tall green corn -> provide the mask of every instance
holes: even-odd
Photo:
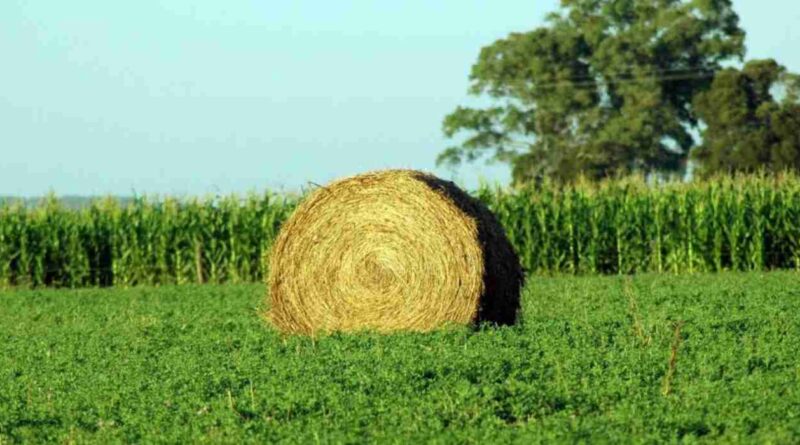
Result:
[[[562,186],[548,181],[518,189],[483,186],[475,194],[493,210],[529,273],[624,274],[647,272],[689,273],[726,270],[800,269],[800,177],[790,173],[773,176],[759,175],[719,178],[689,183],[659,183],[635,177]],[[281,225],[292,212],[299,198],[269,193],[187,199],[138,197],[124,204],[110,198],[97,200],[79,210],[67,209],[52,195],[32,207],[8,201],[0,205],[0,287],[60,286],[65,287],[122,285],[245,282],[261,281],[268,273],[267,257]]]

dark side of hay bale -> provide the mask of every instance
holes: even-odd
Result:
[[[267,317],[276,328],[287,333],[313,334],[320,332],[369,330],[384,332],[402,330],[429,331],[450,323],[475,324],[486,322],[507,325],[516,321],[520,305],[520,293],[523,277],[518,258],[498,221],[485,206],[452,183],[421,172],[409,170],[390,170],[365,174],[337,181],[317,190],[305,199],[284,225],[275,243],[269,261],[269,310]]]
[[[520,294],[523,281],[523,274],[519,259],[507,237],[503,228],[493,213],[482,203],[462,190],[451,181],[446,181],[431,175],[421,174],[417,177],[434,190],[444,194],[451,200],[466,214],[477,222],[478,238],[483,254],[483,291],[479,299],[479,309],[475,319],[475,323],[489,322],[501,325],[510,325],[516,322],[520,305]]]

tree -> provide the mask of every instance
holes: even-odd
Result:
[[[706,126],[702,134],[702,142],[692,155],[700,163],[699,175],[703,176],[717,173],[750,172],[759,170],[776,171],[791,169],[800,170],[800,102],[797,97],[800,90],[800,77],[790,73],[773,59],[749,61],[741,70],[731,68],[719,71],[708,91],[698,94],[694,102],[697,114]],[[780,102],[775,100],[773,92],[781,94],[783,98]]]
[[[437,159],[438,164],[456,164],[484,157],[511,164],[514,182],[523,182],[546,175],[565,182],[581,175],[598,178],[620,171],[681,171],[694,143],[691,131],[698,124],[691,102],[697,92],[708,88],[721,63],[744,55],[744,34],[730,0],[562,0],[560,12],[548,15],[547,25],[526,33],[514,33],[483,48],[470,73],[470,95],[489,95],[494,105],[484,108],[459,107],[444,118],[443,131],[451,139],[464,132],[469,135],[461,143],[442,152]]]

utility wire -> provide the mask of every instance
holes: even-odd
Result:
[[[682,73],[676,70],[674,74],[664,73],[632,77],[626,76],[605,76],[599,75],[595,77],[589,76],[582,76],[572,77],[550,82],[531,82],[532,86],[539,88],[549,88],[563,86],[568,86],[580,88],[586,88],[590,87],[595,88],[602,85],[621,84],[638,84],[647,83],[655,81],[679,81],[709,79],[715,76],[715,72],[703,71],[686,71]]]
[[[691,67],[689,68],[670,68],[653,70],[640,73],[624,73],[608,74],[600,73],[578,76],[572,76],[560,80],[567,81],[572,81],[593,80],[599,77],[606,79],[627,79],[632,76],[647,77],[658,77],[673,74],[696,74],[700,73],[705,74],[712,74],[725,68],[703,67]]]

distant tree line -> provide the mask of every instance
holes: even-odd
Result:
[[[16,204],[29,208],[34,208],[42,205],[50,201],[56,200],[62,206],[67,209],[78,210],[89,207],[98,199],[97,197],[72,195],[57,196],[52,192],[43,197],[0,196],[0,207],[8,206]],[[133,197],[114,196],[109,198],[117,202],[124,207],[132,203],[137,198]]]
[[[696,165],[695,175],[706,176],[724,172],[775,171],[800,168],[800,78],[772,59],[745,61],[744,31],[730,0],[562,0],[560,9],[547,17],[546,25],[526,33],[514,33],[483,48],[470,73],[470,95],[491,97],[491,107],[459,107],[443,119],[444,134],[458,143],[439,154],[438,163],[451,165],[486,157],[510,164],[516,184],[546,177],[560,181],[571,181],[579,177],[600,178],[630,172],[682,177],[690,161]]]

